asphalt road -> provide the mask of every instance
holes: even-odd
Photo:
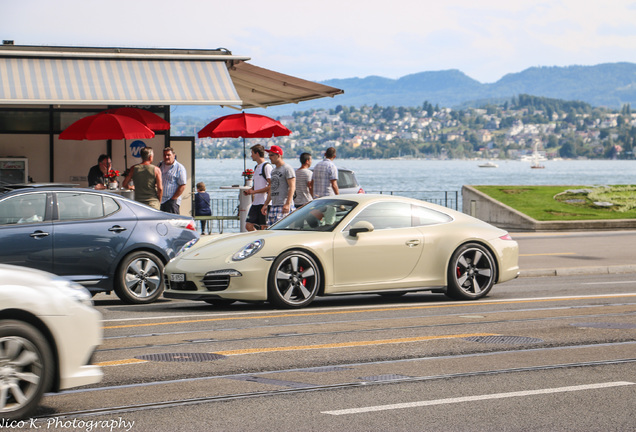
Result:
[[[309,308],[298,310],[276,310],[265,304],[240,303],[221,309],[199,302],[163,300],[152,305],[124,306],[115,297],[96,296],[96,306],[103,313],[105,338],[94,359],[106,373],[101,384],[45,397],[35,425],[41,430],[84,430],[143,431],[341,431],[413,431],[538,430],[617,431],[636,430],[632,407],[636,394],[636,274],[616,270],[629,270],[628,256],[636,233],[514,234],[520,244],[522,277],[494,287],[488,297],[475,302],[453,302],[439,294],[421,293],[390,299],[369,295],[319,299]]]

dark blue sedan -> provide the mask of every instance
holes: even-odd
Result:
[[[115,194],[96,190],[64,187],[33,187],[16,189],[0,194],[0,263],[19,265],[35,268],[66,277],[83,285],[93,293],[114,291],[123,302],[130,303],[149,303],[157,299],[163,291],[163,266],[189,241],[198,237],[193,218],[162,212]]]

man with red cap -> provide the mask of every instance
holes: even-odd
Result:
[[[271,148],[266,150],[268,152],[270,160],[275,167],[272,171],[270,187],[267,198],[261,212],[268,215],[268,226],[272,225],[287,215],[294,209],[293,204],[293,198],[295,190],[295,172],[293,168],[283,160],[283,151],[279,146],[273,145]],[[268,203],[270,206],[268,210]]]

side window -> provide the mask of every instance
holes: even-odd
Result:
[[[34,223],[43,221],[46,209],[46,193],[33,193],[13,197],[0,201],[0,225]]]
[[[448,215],[422,206],[412,205],[412,226],[422,226],[438,224],[443,223],[449,222],[453,219]]]
[[[103,197],[104,211],[104,216],[107,216],[114,213],[119,210],[120,207],[114,199],[110,197],[105,196]]]
[[[57,194],[58,204],[58,210],[59,220],[63,221],[68,220],[80,220],[95,219],[104,217],[104,206],[100,194],[65,192]]]
[[[376,203],[371,205],[360,212],[350,224],[349,227],[359,221],[365,221],[369,222],[373,225],[375,230],[387,229],[404,228],[411,228],[411,204],[394,202],[386,202],[384,203]]]
[[[338,173],[338,181],[337,181],[339,188],[349,188],[354,187],[356,186],[356,182],[355,182],[353,173],[348,171],[339,170]]]

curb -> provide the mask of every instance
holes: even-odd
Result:
[[[573,276],[591,274],[619,274],[636,273],[636,265],[622,265],[618,266],[602,266],[576,267],[552,269],[535,269],[521,270],[519,277],[535,277],[558,276]]]

